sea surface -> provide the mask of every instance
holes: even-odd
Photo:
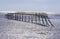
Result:
[[[59,14],[49,15],[49,17],[53,25],[54,25],[53,29],[51,28],[52,30],[51,31],[52,32],[52,35],[50,37],[46,39],[60,39],[60,15]],[[6,23],[3,22],[7,22],[7,21],[4,20],[5,18],[4,14],[0,13],[0,27],[2,27],[2,25],[5,27],[6,25],[5,25]],[[1,39],[4,39],[4,38],[1,38],[1,34],[0,34],[0,37]],[[0,33],[3,32],[0,30]],[[8,25],[10,22],[8,22]],[[30,31],[29,34],[31,34]],[[5,39],[7,39],[6,37]],[[3,24],[2,24],[3,23]],[[12,23],[11,23],[12,24]],[[15,23],[16,24],[16,23]],[[22,25],[22,24],[21,24]],[[27,34],[28,34],[28,33]],[[3,36],[3,35],[2,35]],[[38,35],[37,36],[38,36]],[[11,39],[11,38],[10,38]],[[12,39],[13,39],[13,38]]]
[[[56,14],[54,15],[50,15],[49,17],[51,21],[55,27],[52,31],[53,35],[48,39],[60,39],[60,14]]]

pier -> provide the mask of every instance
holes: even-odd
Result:
[[[48,16],[48,14],[44,13],[28,13],[24,12],[20,12],[18,13],[10,13],[6,14],[6,18],[9,19],[20,21],[25,22],[33,23],[38,25],[47,26],[54,26],[51,22]]]

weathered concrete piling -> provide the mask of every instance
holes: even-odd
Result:
[[[45,13],[30,13],[22,12],[19,12],[15,13],[10,13],[6,14],[6,16],[8,19],[12,19],[20,21],[28,22],[37,24],[47,26],[54,26],[49,19],[48,15]]]

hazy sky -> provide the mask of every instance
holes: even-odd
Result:
[[[60,12],[60,0],[0,0],[0,11],[41,11],[54,12]]]

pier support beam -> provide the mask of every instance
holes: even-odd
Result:
[[[46,25],[47,26],[49,26],[49,24],[46,17],[44,17]]]
[[[40,23],[41,25],[41,19],[40,21],[41,17],[40,19],[41,16],[38,16],[39,25]]]
[[[15,20],[18,20],[18,17],[15,13]]]
[[[26,15],[25,17],[25,23],[26,21]]]
[[[23,20],[23,14],[22,16],[22,22]]]
[[[42,16],[41,17],[43,26],[45,24],[43,19],[45,18]]]
[[[28,16],[28,22],[30,22],[30,16]]]
[[[49,26],[54,26],[49,19],[49,17],[47,17],[48,22],[52,25]]]
[[[33,23],[33,16],[31,16],[31,23]]]
[[[37,16],[35,16],[35,22],[37,25]]]

